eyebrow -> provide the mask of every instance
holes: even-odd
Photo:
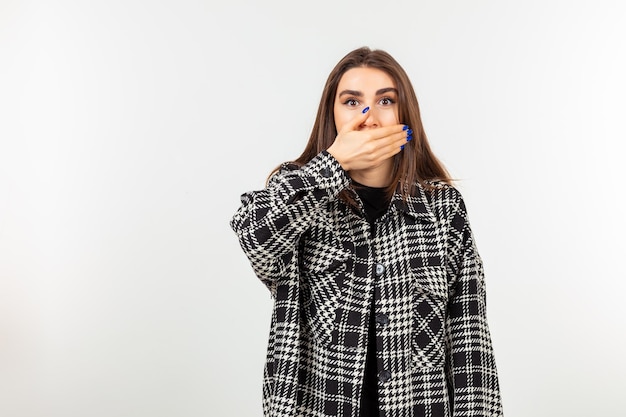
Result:
[[[358,97],[362,97],[363,95],[364,94],[360,91],[354,90],[344,90],[339,94],[339,98],[340,97],[344,95],[352,95]],[[390,87],[386,87],[388,88],[384,88],[377,90],[375,95],[381,95],[389,92],[393,92],[397,94],[398,94],[398,90],[396,88]]]

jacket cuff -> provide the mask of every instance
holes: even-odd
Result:
[[[286,182],[287,188],[296,192],[310,190],[314,191],[318,198],[325,194],[329,198],[334,199],[339,193],[350,185],[351,180],[347,173],[333,156],[326,151],[322,151],[306,164],[298,168],[292,164],[284,164],[281,171],[284,175],[282,181]]]

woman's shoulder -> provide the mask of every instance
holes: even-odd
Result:
[[[459,210],[465,211],[465,205],[463,196],[460,190],[451,182],[439,180],[425,180],[422,184],[418,184],[419,191],[428,201],[432,209],[441,213],[444,213],[448,215]]]
[[[421,183],[416,184],[421,190],[427,194],[439,199],[451,199],[457,201],[462,198],[462,195],[458,188],[451,182],[442,180],[433,179],[429,180],[425,180]]]

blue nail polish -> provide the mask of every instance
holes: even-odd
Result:
[[[410,134],[407,138],[407,142],[412,140],[413,138],[412,134],[411,136]]]
[[[369,107],[367,107],[363,109],[362,113],[365,114],[369,109]]]
[[[401,145],[400,149],[401,148],[402,151],[405,147],[404,145]]]
[[[411,136],[413,132],[412,129],[408,129],[407,131],[407,135],[410,136]]]
[[[403,131],[405,131],[410,128],[406,125],[403,126]]]

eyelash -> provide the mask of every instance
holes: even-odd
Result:
[[[347,99],[344,103],[345,105],[356,106],[358,105],[358,100],[351,98],[349,99]],[[391,105],[397,102],[392,98],[390,97],[383,97],[378,101],[380,102],[384,100],[386,100],[389,102],[388,105]],[[349,104],[352,102],[357,103],[355,104]]]

